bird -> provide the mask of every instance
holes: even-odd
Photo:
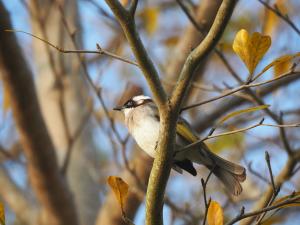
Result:
[[[246,177],[246,170],[244,167],[224,159],[212,152],[204,142],[190,149],[180,150],[185,146],[199,140],[199,139],[196,133],[185,119],[179,116],[176,126],[176,137],[174,155],[172,164],[172,168],[179,173],[183,173],[183,170],[196,177],[197,173],[193,163],[205,165],[224,185],[229,192],[236,196],[242,193],[242,189],[241,182],[245,181]],[[121,106],[118,106],[112,109],[123,112],[125,124],[130,134],[134,139],[140,148],[153,158],[156,156],[158,141],[159,137],[160,119],[158,109],[154,101],[148,96],[142,95],[138,95],[132,97]]]

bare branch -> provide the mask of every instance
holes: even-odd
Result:
[[[191,0],[185,1],[180,0],[181,5],[184,7],[183,12],[189,17],[194,17],[193,22],[199,25],[196,26],[192,24],[185,29],[180,38],[173,51],[172,57],[168,61],[165,73],[165,79],[172,83],[166,87],[167,93],[171,93],[171,92],[175,85],[181,70],[186,60],[192,49],[196,48],[203,40],[210,29],[214,21],[215,17],[222,2],[222,0],[216,0],[212,1],[208,0],[201,0],[196,8]],[[208,56],[207,59],[203,60],[199,65],[196,71],[195,70],[196,76],[192,79],[195,81],[201,79],[204,73],[206,63],[208,62]],[[192,94],[193,90],[187,94],[189,95]],[[177,0],[177,5],[179,2]],[[201,28],[200,31],[198,28]]]
[[[247,131],[260,126],[265,126],[276,127],[280,128],[287,127],[293,128],[300,127],[300,123],[284,125],[280,124],[279,125],[275,124],[265,124],[263,123],[264,119],[262,119],[259,123],[252,125],[248,127],[235,130],[222,133],[213,135],[212,134],[215,130],[217,128],[212,128],[208,135],[204,138],[190,144],[180,149],[179,151],[187,150],[191,148],[201,144],[203,141],[214,138],[230,135],[238,133]]]
[[[289,204],[294,203],[300,200],[300,196],[295,196],[297,197],[293,197],[275,205],[269,206],[262,209],[247,213],[244,213],[239,215],[235,218],[231,220],[231,221],[227,223],[227,225],[231,225],[239,221],[249,217],[253,217],[265,212],[271,211],[272,210],[277,209],[284,206]]]
[[[67,53],[86,54],[96,54],[105,55],[124,62],[138,67],[139,65],[135,62],[112,53],[101,48],[99,44],[96,44],[97,49],[98,49],[97,51],[93,50],[80,50],[74,49],[76,50],[64,49],[62,48],[53,44],[49,41],[35,35],[28,32],[17,30],[8,30],[7,28],[6,32],[17,32],[26,34],[31,36],[45,43],[58,51],[62,53],[69,54]]]
[[[196,103],[182,108],[180,112],[193,108],[209,103],[223,98],[231,95],[242,90],[249,89],[247,88],[255,87],[267,84],[272,82],[277,81],[283,78],[290,76],[299,76],[300,74],[299,72],[289,72],[287,73],[282,75],[266,81],[252,84],[244,84],[231,90],[225,91],[225,93],[221,95],[217,96],[207,100],[201,101],[200,103]]]
[[[239,97],[233,97],[228,101],[224,102],[215,107],[211,112],[204,117],[200,119],[196,122],[195,126],[199,132],[203,131],[211,126],[213,122],[214,121],[225,113],[235,108],[235,107],[239,107],[243,104],[247,103],[247,100]],[[294,75],[296,76],[291,76],[281,80],[275,82],[264,88],[262,88],[255,91],[260,94],[260,96],[263,97],[282,87],[292,83],[300,78],[300,76]]]
[[[207,202],[207,197],[206,190],[208,182],[215,168],[214,166],[210,171],[205,181],[204,181],[202,177],[201,182],[203,190],[203,195],[205,207],[205,212],[203,222],[202,224],[205,225],[207,217],[209,207],[211,202],[211,198],[210,197],[208,201]]]
[[[206,34],[207,32],[194,18],[191,14],[189,10],[182,1],[183,0],[176,0],[176,1],[180,7],[181,7],[183,11],[189,19],[193,25],[197,30],[201,32],[202,35]]]
[[[293,152],[293,151],[288,141],[286,133],[284,128],[280,129],[280,136],[286,151],[289,154],[287,155],[291,155]],[[279,120],[280,123],[283,123],[283,113],[280,113]]]
[[[129,8],[129,13],[133,18],[134,16],[137,8],[138,2],[138,0],[132,0],[131,4]]]
[[[265,211],[265,206],[270,204],[271,200],[274,199],[273,195],[274,197],[273,186],[269,186],[265,192],[261,195],[262,197],[255,205],[253,208],[257,210],[254,211],[260,213],[254,213],[249,215],[245,217],[241,217],[244,218],[251,217],[245,220],[240,223],[242,225],[249,225],[253,223],[254,218],[250,218],[257,215]],[[282,186],[282,184],[292,176],[294,175],[293,171],[298,162],[298,157],[296,157],[297,154],[294,155],[289,157],[289,158],[285,166],[277,177],[275,178],[274,183],[276,183],[278,187]],[[274,207],[272,206],[268,206],[267,208]]]
[[[272,186],[273,188],[273,192],[276,193],[277,189],[276,184],[275,186],[274,178],[271,165],[269,153],[266,151],[265,154],[265,160],[266,160],[269,172]]]
[[[136,29],[134,19],[126,10],[120,3],[118,0],[106,0],[106,2],[113,12],[121,26],[123,30],[131,48],[142,71],[148,83],[153,95],[154,99],[160,110],[164,107],[167,101],[167,96],[165,92],[159,79],[159,75],[143,44]]]
[[[297,27],[290,19],[287,15],[284,15],[276,6],[275,8],[271,7],[268,3],[262,0],[258,0],[263,6],[270,10],[274,13],[285,22],[299,35],[300,35],[300,31]]]
[[[179,108],[182,102],[187,90],[189,87],[195,71],[199,64],[214,48],[217,43],[221,37],[230,18],[234,8],[236,1],[234,0],[226,0],[222,2],[222,3],[217,14],[214,22],[210,30],[207,35],[197,48],[193,50],[187,58],[183,67],[178,81],[172,93],[171,101],[174,108],[178,107]]]

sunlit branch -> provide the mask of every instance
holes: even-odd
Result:
[[[217,96],[207,100],[202,101],[198,103],[187,106],[182,108],[181,111],[181,112],[186,110],[194,108],[208,103],[213,102],[217,100],[221,99],[227,96],[229,96],[237,92],[244,90],[248,88],[256,87],[267,84],[272,82],[277,81],[286,77],[296,75],[296,76],[300,75],[300,73],[298,72],[290,72],[288,73],[287,73],[269,80],[262,82],[250,84],[244,84],[231,90],[225,91],[225,93],[221,95]]]
[[[266,207],[262,209],[247,213],[241,213],[235,218],[228,222],[226,225],[232,225],[237,222],[249,217],[253,217],[265,212],[271,211],[272,210],[277,209],[286,205],[288,205],[299,201],[300,200],[300,196],[295,196],[297,197],[291,197],[291,198],[284,201],[280,203]]]
[[[282,127],[289,128],[287,127],[293,128],[300,127],[300,123],[283,125],[283,124],[278,125],[276,124],[265,124],[263,123],[264,119],[262,119],[259,123],[252,125],[248,127],[235,130],[222,133],[213,135],[212,134],[215,130],[215,128],[210,131],[209,135],[204,138],[190,144],[180,149],[179,151],[188,150],[191,148],[201,144],[203,141],[214,138],[230,135],[242,132],[261,126],[269,126],[273,127],[284,128]]]
[[[211,28],[203,40],[188,56],[182,69],[177,83],[172,93],[171,101],[174,107],[180,106],[186,93],[186,92],[190,85],[193,77],[193,75],[199,64],[214,48],[221,37],[230,18],[236,3],[236,1],[228,1],[224,0],[221,5],[217,14],[214,22]]]

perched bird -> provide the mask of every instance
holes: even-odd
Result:
[[[195,163],[205,165],[208,169],[212,170],[213,174],[220,179],[228,190],[235,195],[239,195],[242,191],[242,187],[240,183],[246,179],[246,172],[245,168],[241,166],[226,160],[218,156],[209,150],[207,146],[203,143],[202,144],[187,150],[180,151],[183,147],[198,140],[198,138],[195,133],[186,121],[180,117],[177,122],[176,135],[175,151],[172,168],[181,174],[183,169],[196,177],[197,173],[192,163]],[[128,100],[123,106],[114,108],[114,110],[122,111],[125,117],[125,124],[131,134],[139,146],[143,150],[152,157],[155,157],[157,143],[159,136],[159,132],[160,120],[157,106],[150,97],[142,95],[135,96]]]

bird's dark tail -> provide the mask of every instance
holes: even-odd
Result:
[[[246,169],[240,165],[236,164],[224,159],[210,151],[204,143],[202,147],[201,145],[201,150],[197,149],[197,155],[195,149],[193,152],[192,157],[189,157],[192,161],[200,164],[204,164],[208,169],[212,170],[213,174],[221,180],[227,189],[229,191],[234,195],[239,195],[242,191],[242,187],[240,183],[246,180]]]

